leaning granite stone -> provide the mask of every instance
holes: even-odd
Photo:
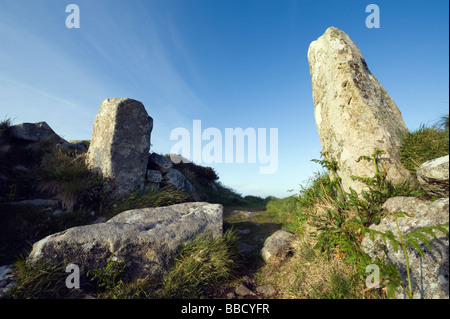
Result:
[[[144,187],[150,143],[150,136],[153,126],[153,120],[147,113],[144,106],[141,102],[127,98],[118,99],[114,98],[104,100],[95,119],[91,142],[86,157],[87,164],[89,168],[100,173],[105,177],[113,179],[116,187],[118,196],[125,196],[135,189],[142,190]]]
[[[386,152],[382,157],[381,162],[386,170],[388,178],[396,185],[410,178],[410,174],[400,161],[401,136],[408,132],[398,108],[387,92],[371,72],[359,49],[346,33],[334,27],[329,27],[321,37],[311,43],[308,52],[308,58],[312,83],[315,119],[322,147],[322,153],[326,154],[328,160],[338,162],[338,174],[341,178],[344,189],[348,192],[350,187],[359,192],[367,187],[363,182],[353,180],[351,176],[370,177],[374,176],[375,170],[373,163],[365,160],[355,161],[361,156],[370,156],[377,148]]]
[[[41,262],[47,262],[65,265],[72,263],[78,265],[82,272],[106,267],[108,258],[114,255],[115,261],[123,261],[126,265],[125,275],[129,278],[143,278],[147,276],[162,276],[172,264],[175,256],[183,246],[187,242],[197,235],[207,233],[215,237],[222,236],[222,218],[223,208],[220,204],[198,203],[184,203],[163,207],[138,209],[122,212],[106,222],[76,227],[51,235],[35,243],[28,259],[29,265],[35,265]]]
[[[438,230],[436,231],[437,239],[429,237],[432,249],[428,249],[425,244],[420,244],[424,252],[424,258],[415,250],[409,246],[407,250],[411,275],[414,298],[423,299],[449,298],[449,241],[448,236]],[[449,198],[442,198],[433,202],[412,197],[394,197],[387,200],[383,206],[383,213],[388,215],[377,225],[371,225],[370,229],[385,233],[389,230],[399,239],[397,226],[393,212],[404,212],[413,216],[411,217],[406,216],[397,218],[400,230],[403,236],[419,228],[435,226],[449,222]],[[394,264],[399,271],[401,276],[406,280],[407,274],[404,252],[400,247],[396,252],[390,241],[384,243],[378,236],[373,242],[367,234],[362,241],[363,249],[373,258],[378,257]],[[400,287],[396,294],[396,298],[407,298],[404,292]]]
[[[428,161],[422,164],[416,172],[418,181],[424,190],[428,193],[437,197],[449,197],[449,155],[447,155],[442,157]]]

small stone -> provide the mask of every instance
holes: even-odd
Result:
[[[231,292],[227,294],[227,298],[230,299],[234,299],[236,297],[235,293]]]
[[[247,235],[252,231],[249,229],[245,229],[243,230],[239,230],[238,233],[242,235]]]
[[[273,296],[276,292],[272,285],[261,285],[263,286],[258,286],[256,289],[257,292],[261,294],[264,298],[267,298]]]
[[[267,262],[279,262],[286,258],[292,251],[292,242],[295,236],[292,232],[284,231],[286,230],[279,230],[267,238],[261,251],[262,258]]]
[[[254,293],[248,288],[245,285],[241,284],[241,285],[237,287],[235,291],[237,295],[243,296],[254,295]]]

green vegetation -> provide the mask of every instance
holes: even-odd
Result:
[[[185,247],[180,253],[174,265],[163,281],[162,294],[164,298],[200,298],[206,294],[211,293],[220,286],[233,278],[239,266],[237,244],[239,238],[234,230],[229,229],[220,238],[211,238],[211,236],[203,235],[199,236]]]
[[[115,203],[109,213],[104,216],[110,218],[124,211],[149,207],[158,207],[170,205],[179,203],[186,202],[188,197],[185,191],[177,188],[173,186],[167,186],[157,190],[151,189],[143,192],[141,191],[136,191],[132,192],[129,196],[120,201]]]
[[[97,281],[97,286],[99,289],[99,291],[109,290],[113,290],[118,285],[122,284],[122,280],[120,278],[124,272],[126,268],[126,263],[123,261],[119,261],[115,260],[116,256],[115,258],[114,254],[108,258],[106,267],[98,269],[88,271],[86,276],[91,276],[93,281]]]
[[[16,262],[14,271],[16,282],[15,286],[10,290],[10,298],[17,299],[48,299],[71,298],[77,298],[77,292],[69,290],[65,287],[65,282],[67,275],[61,265],[40,264],[33,267],[26,263],[25,258],[22,258]]]
[[[418,254],[424,254],[423,247],[432,249],[431,240],[436,237],[438,231],[448,234],[448,224],[420,228],[403,235],[398,226],[398,236],[391,232],[378,232],[368,228],[387,217],[381,214],[383,204],[389,197],[400,196],[428,197],[415,182],[393,185],[387,178],[380,159],[384,152],[376,148],[372,154],[361,154],[357,161],[368,161],[374,165],[375,174],[371,177],[352,176],[367,185],[367,189],[359,194],[352,190],[344,192],[337,174],[337,163],[327,160],[327,154],[322,154],[322,159],[314,161],[322,165],[324,172],[317,173],[296,195],[281,199],[270,197],[243,196],[220,183],[214,169],[189,163],[181,163],[175,168],[181,171],[196,189],[200,200],[225,205],[224,235],[218,238],[203,235],[193,239],[182,249],[173,262],[172,268],[161,278],[145,278],[129,281],[121,277],[126,268],[125,263],[110,258],[104,268],[92,270],[85,274],[89,281],[83,283],[83,291],[98,298],[213,298],[219,296],[217,291],[226,291],[240,283],[242,274],[255,274],[256,284],[271,284],[277,289],[277,298],[322,298],[327,299],[366,298],[391,298],[400,287],[411,297],[413,293],[408,262],[407,247],[413,248]],[[39,154],[33,153],[32,158],[19,148],[12,155],[9,150],[1,152],[9,142],[7,132],[10,122],[5,120],[0,126],[0,156],[4,160],[0,165],[6,165],[13,155],[33,164],[31,172],[6,172],[15,185],[6,190],[0,201],[15,201],[35,185],[27,183],[32,175],[40,191],[60,199],[72,212],[61,215],[51,215],[36,208],[12,207],[0,211],[0,224],[8,231],[0,233],[0,260],[7,264],[16,261],[15,272],[18,281],[11,293],[11,298],[70,298],[80,296],[64,287],[64,281],[67,275],[61,267],[42,265],[30,268],[19,255],[26,255],[31,243],[47,235],[73,226],[87,224],[99,217],[109,218],[123,211],[138,208],[163,206],[188,201],[188,196],[184,191],[171,187],[134,193],[120,201],[111,201],[109,183],[88,171],[80,155],[66,153],[44,145]],[[404,137],[401,151],[402,161],[414,176],[419,165],[428,160],[449,154],[448,115],[441,124],[428,128],[423,126]],[[266,237],[281,227],[297,234],[292,257],[276,267],[263,263],[258,253]],[[373,241],[378,238],[404,253],[406,259],[407,279],[401,277],[398,269],[386,260],[378,258],[372,259],[362,250],[361,241],[368,234]],[[383,281],[379,289],[366,289],[366,265],[377,264]],[[255,254],[244,256],[238,252],[238,241],[255,247]],[[410,218],[407,214],[400,212],[393,215],[397,223],[399,218]],[[251,236],[238,236],[238,231],[250,230]]]
[[[66,152],[52,145],[46,148],[42,148],[43,152],[41,164],[36,170],[36,175],[39,179],[38,190],[47,196],[53,197],[61,201],[63,210],[72,211],[74,208],[82,210],[84,206],[97,211],[102,211],[105,204],[103,200],[106,195],[106,182],[98,175],[89,170],[85,164],[84,155],[72,156]],[[97,202],[99,205],[92,205]]]
[[[423,227],[403,235],[398,227],[398,236],[391,232],[381,233],[369,229],[370,225],[378,223],[387,216],[380,215],[382,205],[388,198],[398,196],[410,196],[429,197],[414,181],[394,186],[387,179],[379,158],[383,154],[383,150],[374,150],[373,154],[360,156],[359,161],[364,160],[372,162],[375,168],[375,175],[370,178],[352,177],[368,185],[369,189],[358,194],[352,190],[348,193],[343,191],[337,172],[337,163],[328,161],[324,153],[322,160],[313,160],[321,165],[329,173],[317,173],[307,186],[302,188],[299,195],[281,199],[274,199],[268,202],[267,209],[284,228],[296,232],[299,236],[293,257],[276,270],[276,274],[270,283],[280,288],[279,298],[391,298],[399,287],[411,298],[413,294],[408,261],[407,247],[413,248],[418,254],[423,254],[423,245],[432,250],[430,240],[437,237],[437,231],[448,234],[448,223],[431,227]],[[444,116],[437,125],[428,128],[423,126],[403,138],[403,145],[401,149],[402,161],[414,176],[417,169],[423,162],[449,154],[448,116]],[[361,249],[361,240],[367,233],[373,241],[378,237],[385,243],[389,242],[395,250],[400,249],[405,254],[407,275],[406,281],[401,277],[397,268],[387,261],[377,258],[373,260]],[[365,289],[366,266],[370,264],[375,264],[379,266],[381,276],[384,280],[379,289]],[[409,218],[406,214],[400,212],[393,216],[398,223],[398,218]],[[263,273],[270,270],[266,265],[258,272]]]
[[[415,131],[408,134],[403,138],[401,150],[401,160],[405,167],[416,177],[416,171],[420,165],[429,160],[450,154],[449,153],[449,140],[448,119],[447,115],[447,124],[436,125],[431,127],[420,126],[420,128]]]

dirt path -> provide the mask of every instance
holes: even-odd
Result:
[[[237,278],[217,291],[213,298],[222,298],[235,299],[233,298],[246,299],[271,298],[276,297],[276,290],[271,286],[264,283],[266,275],[270,277],[270,273],[263,273],[261,270],[264,265],[260,252],[267,237],[268,237],[281,228],[281,224],[274,223],[274,218],[270,213],[260,210],[252,210],[247,208],[231,207],[224,207],[224,231],[230,228],[234,228],[240,236],[240,239],[238,247],[241,254],[241,259],[242,267]]]

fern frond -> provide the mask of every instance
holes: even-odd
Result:
[[[447,236],[449,235],[448,227],[449,227],[448,221],[447,223],[436,225],[437,226],[422,227],[412,231],[403,236],[406,244],[412,247],[423,257],[424,253],[422,248],[420,246],[420,242],[426,245],[430,252],[432,249],[429,237],[436,240],[439,240],[439,238],[435,231],[440,231]]]

